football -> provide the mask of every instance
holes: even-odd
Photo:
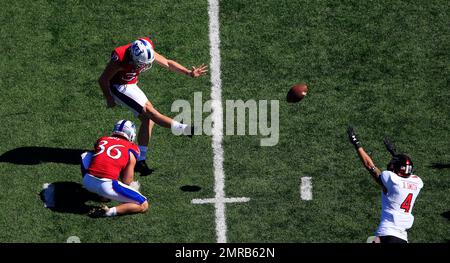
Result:
[[[287,102],[291,103],[295,103],[300,101],[307,95],[308,89],[307,85],[303,83],[299,83],[301,84],[296,84],[293,86],[292,86],[287,95],[287,99],[286,97]]]

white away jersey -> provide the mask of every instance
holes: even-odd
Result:
[[[414,217],[411,213],[416,199],[423,185],[422,179],[415,175],[411,175],[410,177],[406,178],[401,177],[390,171],[383,171],[380,176],[381,181],[387,190],[387,193],[382,192],[382,212],[379,226],[375,234],[378,236],[385,236],[389,235],[397,237],[407,241],[407,234],[406,230],[412,227],[414,219]]]

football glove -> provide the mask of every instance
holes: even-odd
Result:
[[[349,126],[347,131],[349,138],[350,142],[353,144],[356,149],[358,149],[362,146],[360,142],[357,137],[356,133],[353,127],[351,126]]]
[[[388,137],[386,136],[384,139],[384,143],[386,147],[386,148],[390,153],[392,156],[396,156],[397,154],[397,152],[394,146],[390,141]]]

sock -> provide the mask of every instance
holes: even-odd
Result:
[[[116,207],[111,207],[113,208],[109,208],[109,210],[104,214],[108,217],[116,216],[117,215],[117,211]]]
[[[178,122],[174,120],[173,119],[171,126],[172,132],[176,135],[180,135],[184,133],[186,128],[188,125],[187,124],[183,124]]]
[[[146,156],[148,149],[148,147],[146,146],[138,146],[140,151],[140,155],[139,156],[138,161],[146,160]]]

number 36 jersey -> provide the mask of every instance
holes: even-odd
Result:
[[[391,235],[402,239],[407,240],[407,234],[406,230],[412,227],[414,221],[414,217],[412,214],[412,209],[416,199],[423,185],[422,181],[417,175],[412,175],[407,178],[401,177],[390,171],[383,171],[380,177],[381,181],[387,190],[387,193],[382,192],[382,212],[379,226],[376,232],[377,236],[382,236]]]
[[[132,154],[138,159],[140,152],[137,145],[125,139],[114,137],[105,136],[98,139],[95,145],[95,150],[87,173],[100,178],[106,178],[114,180],[118,180],[121,172],[127,165],[131,154]]]

